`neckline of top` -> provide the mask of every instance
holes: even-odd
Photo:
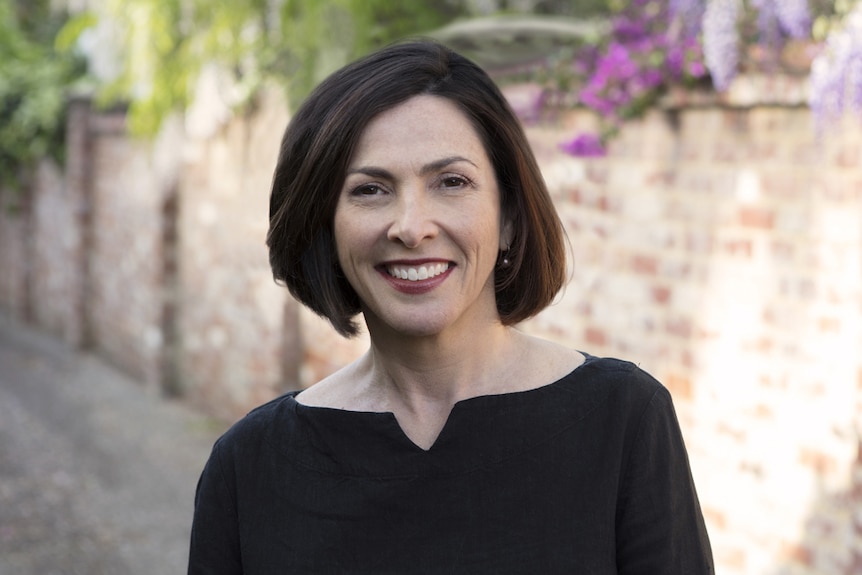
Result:
[[[458,400],[453,404],[452,411],[457,407],[485,401],[498,401],[510,398],[522,398],[529,394],[540,393],[556,386],[567,380],[580,370],[600,358],[579,350],[577,351],[583,355],[584,360],[572,370],[558,379],[530,389],[508,392],[484,394]],[[306,410],[310,413],[317,411],[329,413],[365,415],[374,416],[390,416],[394,417],[394,413],[390,411],[366,411],[346,409],[324,406],[309,405],[298,401],[295,397],[304,390],[294,390],[285,395],[297,409]]]
[[[441,449],[441,444],[445,444],[454,432],[455,421],[464,410],[493,406],[497,411],[502,410],[509,411],[513,407],[531,399],[556,390],[574,377],[580,371],[600,358],[581,352],[585,359],[567,374],[553,381],[531,389],[493,394],[485,394],[463,399],[454,403],[443,426],[431,446],[426,449],[415,443],[407,434],[392,411],[359,411],[322,406],[306,405],[296,400],[297,391],[286,394],[289,408],[305,419],[317,419],[320,424],[324,419],[330,428],[341,429],[353,423],[363,422],[367,424],[374,422],[380,423],[390,441],[394,441],[398,448],[421,455],[433,453]]]

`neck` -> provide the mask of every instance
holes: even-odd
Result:
[[[366,358],[369,378],[394,409],[398,406],[416,412],[426,409],[448,410],[456,401],[493,392],[506,358],[511,358],[515,347],[516,331],[495,322],[459,336],[406,337],[402,335],[389,337],[371,332],[372,345]]]
[[[383,338],[371,334],[372,344],[359,369],[365,372],[365,380],[371,387],[369,397],[375,398],[379,410],[392,412],[406,435],[417,445],[425,449],[429,449],[444,426],[453,406],[460,400],[496,392],[506,365],[505,358],[511,358],[515,347],[516,331],[497,323],[475,330],[470,338],[434,337],[410,338],[403,337]]]

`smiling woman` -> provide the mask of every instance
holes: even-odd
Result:
[[[493,274],[499,253],[511,243],[511,224],[501,216],[500,201],[494,170],[482,143],[465,114],[447,98],[417,95],[372,119],[358,140],[335,211],[333,228],[340,267],[358,296],[370,333],[377,340],[388,330],[404,335],[435,335],[438,340],[457,339],[464,343],[475,337],[477,326],[499,322]]]
[[[351,320],[360,310],[360,300],[338,267],[333,243],[332,220],[349,168],[376,168],[378,172],[386,166],[349,166],[363,129],[378,115],[418,95],[442,97],[468,118],[490,161],[499,187],[501,209],[512,220],[513,238],[509,247],[511,267],[496,272],[497,303],[503,323],[511,325],[532,316],[550,303],[563,284],[565,276],[565,256],[562,227],[545,188],[542,177],[521,127],[499,90],[482,70],[461,56],[429,43],[409,43],[373,54],[333,74],[319,86],[297,112],[284,136],[273,182],[268,242],[275,279],[284,282],[296,298],[331,321],[336,330],[345,335],[355,335],[358,326]],[[426,158],[427,164],[444,158]]]
[[[189,574],[374,573],[474,573],[712,574],[711,552],[677,420],[667,389],[631,363],[587,355],[519,332],[514,325],[547,307],[562,286],[565,270],[563,230],[518,121],[495,85],[479,67],[438,43],[419,41],[393,45],[346,67],[323,82],[298,111],[286,130],[272,188],[268,242],[274,277],[345,336],[357,333],[353,317],[363,313],[372,343],[366,355],[301,393],[290,393],[253,411],[217,442],[197,488]]]

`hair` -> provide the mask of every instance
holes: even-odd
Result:
[[[362,58],[333,73],[314,90],[295,113],[284,134],[273,178],[270,202],[269,259],[276,282],[285,284],[296,299],[329,321],[340,334],[349,337],[359,333],[354,318],[361,310],[359,298],[340,269],[333,234],[333,222],[336,205],[354,149],[366,125],[378,115],[418,95],[432,95],[452,101],[471,121],[493,165],[499,189],[502,213],[512,224],[512,240],[505,255],[510,264],[503,266],[500,257],[495,270],[496,304],[502,324],[513,325],[538,313],[551,303],[565,282],[566,266],[563,229],[519,120],[496,85],[478,65],[448,48],[432,40],[413,40],[394,44]]]

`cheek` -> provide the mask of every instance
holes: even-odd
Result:
[[[337,258],[340,265],[344,267],[346,253],[350,245],[350,230],[346,228],[343,218],[340,218],[338,212],[336,212],[333,222],[332,234]]]
[[[334,242],[339,263],[344,267],[350,260],[354,259],[368,248],[368,229],[356,218],[351,218],[344,214],[336,213],[333,223],[333,228]]]

